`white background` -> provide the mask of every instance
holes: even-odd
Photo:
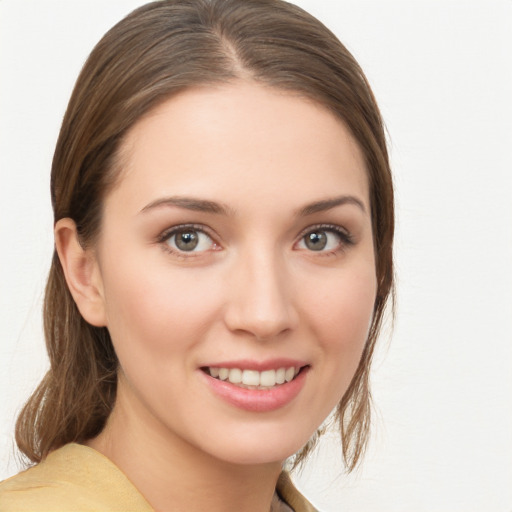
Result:
[[[398,312],[393,337],[382,339],[374,368],[373,391],[376,406],[371,447],[360,471],[346,477],[339,463],[339,450],[329,435],[296,483],[323,512],[512,512],[512,0],[453,1],[375,0],[346,1],[302,0],[298,2],[332,29],[359,60],[373,87],[388,126],[397,193],[398,226],[396,244],[398,283]],[[64,109],[82,62],[102,34],[124,15],[143,2],[135,0],[0,0],[0,480],[18,471],[13,443],[13,425],[16,413],[47,367],[41,328],[41,299],[52,250],[52,222],[49,194],[50,163]]]

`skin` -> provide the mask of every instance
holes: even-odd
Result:
[[[115,188],[106,196],[101,232],[94,246],[84,251],[76,241],[75,225],[69,218],[56,223],[57,246],[71,292],[84,318],[92,324],[108,326],[120,364],[117,402],[104,431],[88,444],[108,457],[124,471],[155,510],[198,511],[243,510],[249,512],[268,512],[282,462],[302,447],[343,396],[358,365],[370,325],[376,291],[375,266],[367,176],[362,153],[344,124],[326,109],[302,97],[245,81],[220,86],[191,89],[171,98],[133,126],[123,144],[123,171]],[[292,358],[304,361],[308,370],[298,396],[274,411],[254,412],[235,407],[211,391],[200,368],[217,362],[243,359],[263,361],[278,358]],[[168,229],[185,224],[199,225],[205,232],[197,251],[179,251]],[[155,202],[177,195],[221,203],[226,211],[215,213]],[[322,211],[300,213],[305,206],[341,196],[352,199]],[[329,242],[324,250],[311,250],[304,241],[306,233],[323,233]],[[341,237],[331,226],[341,229]]]

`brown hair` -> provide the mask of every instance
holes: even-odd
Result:
[[[78,78],[65,115],[54,155],[51,178],[51,189],[54,220],[69,217],[75,221],[82,245],[92,244],[100,228],[103,199],[115,182],[120,170],[119,148],[127,131],[148,111],[177,92],[191,86],[245,79],[298,93],[315,101],[329,109],[348,126],[365,155],[369,181],[378,286],[372,324],[359,366],[348,389],[337,408],[345,462],[351,470],[361,457],[368,437],[370,421],[369,367],[386,304],[393,290],[392,244],[394,227],[393,190],[382,120],[372,92],[360,67],[349,52],[325,26],[298,7],[280,0],[163,0],[148,4],[134,11],[111,29],[94,48]],[[33,462],[40,462],[51,451],[69,442],[82,442],[100,433],[112,409],[116,395],[117,360],[107,329],[91,326],[82,318],[68,290],[58,255],[54,253],[44,301],[44,324],[50,369],[20,414],[16,427],[16,441],[21,452]],[[297,455],[296,463],[302,461],[311,448],[311,442]]]

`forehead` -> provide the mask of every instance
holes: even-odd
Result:
[[[358,194],[368,204],[368,181],[362,151],[343,122],[324,107],[297,94],[252,83],[238,82],[221,86],[191,88],[167,100],[135,124],[125,138],[122,148],[122,168],[117,189],[124,189],[142,203],[159,195],[191,194],[216,197],[237,202],[237,198],[260,200],[270,198],[284,204],[287,199],[307,202],[314,195],[327,196],[342,193]]]

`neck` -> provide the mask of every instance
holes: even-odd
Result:
[[[243,510],[247,512],[269,512],[281,466],[280,461],[261,464],[235,464],[221,460],[204,452],[168,430],[155,419],[143,414],[137,410],[138,404],[126,399],[125,394],[120,387],[115,406],[103,431],[95,438],[85,443],[110,459],[130,480],[156,512],[162,512],[171,509],[176,512],[224,512],[228,510]]]

